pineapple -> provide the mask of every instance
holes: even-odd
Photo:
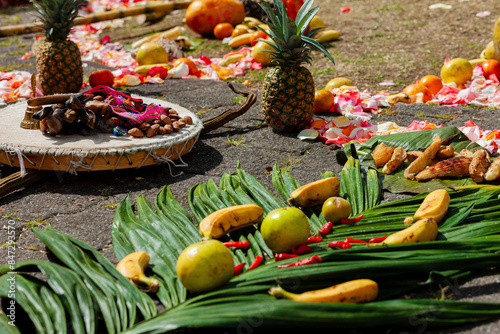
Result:
[[[309,70],[301,65],[311,61],[311,47],[319,49],[334,63],[332,56],[320,43],[310,37],[321,28],[315,29],[306,33],[309,23],[317,13],[318,7],[311,8],[314,0],[306,0],[297,15],[295,21],[289,18],[282,0],[272,0],[276,12],[265,2],[261,1],[260,5],[264,10],[269,18],[269,29],[268,34],[272,42],[264,41],[274,49],[270,51],[275,66],[269,70],[265,78],[262,96],[262,108],[267,124],[277,131],[294,132],[302,129],[308,125],[314,113],[314,99],[315,91],[313,78]]]
[[[45,31],[45,36],[36,42],[35,50],[38,79],[45,95],[50,95],[60,93],[75,93],[81,90],[83,78],[82,60],[78,46],[67,38],[78,14],[78,7],[83,0],[31,0]]]

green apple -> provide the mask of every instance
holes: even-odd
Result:
[[[292,246],[296,247],[307,242],[307,240],[310,235],[310,228],[307,216],[299,209],[294,207],[285,207],[270,211],[262,221],[260,230],[263,238],[266,244],[273,252],[278,253],[291,252]]]
[[[220,241],[211,239],[213,240],[202,241],[191,245],[184,249],[177,260],[176,267],[177,275],[186,289],[194,293],[203,293],[211,291],[227,283],[233,277],[234,269],[234,262],[231,251]]]
[[[340,224],[342,218],[348,218],[351,214],[351,206],[348,201],[341,197],[329,197],[323,204],[322,209],[322,213],[325,219],[335,224]]]

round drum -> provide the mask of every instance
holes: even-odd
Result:
[[[146,104],[153,103],[176,110],[181,117],[190,115],[194,123],[181,128],[179,132],[151,137],[136,138],[129,135],[119,136],[94,130],[90,136],[78,135],[62,135],[52,136],[43,134],[40,130],[26,129],[20,127],[28,107],[27,102],[18,102],[0,110],[0,163],[16,167],[43,170],[65,171],[74,174],[78,171],[94,171],[133,168],[163,163],[168,163],[174,166],[180,166],[185,165],[180,157],[189,152],[197,141],[204,125],[195,114],[183,107],[163,100],[134,96],[143,100]],[[174,163],[177,158],[181,163]]]

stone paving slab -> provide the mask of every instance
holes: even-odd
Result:
[[[267,187],[272,190],[271,176],[267,169],[277,163],[281,166],[287,166],[295,177],[303,184],[317,179],[320,171],[332,170],[337,176],[342,167],[336,163],[334,147],[324,145],[318,141],[300,141],[292,134],[280,134],[262,125],[263,119],[260,109],[260,95],[259,101],[243,115],[220,128],[200,138],[190,153],[184,156],[183,160],[188,166],[171,170],[165,165],[152,166],[135,169],[99,172],[79,172],[77,176],[56,172],[48,179],[0,198],[0,240],[6,240],[6,224],[9,219],[16,219],[18,243],[16,261],[31,259],[47,259],[47,254],[43,245],[27,227],[36,226],[41,229],[49,224],[54,228],[83,240],[103,253],[113,263],[117,262],[112,252],[111,227],[115,206],[128,194],[133,204],[138,195],[144,195],[152,203],[157,192],[164,186],[169,186],[175,196],[188,210],[187,197],[190,188],[211,178],[217,183],[223,174],[234,172],[238,161],[243,169],[255,176]],[[197,80],[170,80],[161,85],[143,85],[129,89],[128,93],[164,99],[185,106],[205,119],[229,109],[236,109],[241,102],[224,82]],[[418,112],[428,115],[459,114],[458,119],[432,118],[437,123],[459,125],[474,116],[484,128],[500,127],[497,110],[478,111],[472,108],[445,109],[434,107],[398,104],[395,113],[375,116],[373,122],[391,120],[402,126],[408,125],[415,119],[427,119],[415,117]],[[498,301],[498,285],[500,281],[500,270],[483,270],[472,278],[459,281],[452,288],[452,293],[447,293],[446,298],[477,301]],[[497,333],[500,321],[485,324],[450,329],[445,333]],[[408,195],[384,193],[384,201],[402,198]],[[415,326],[415,332],[427,332],[423,327]],[[6,248],[0,248],[0,257],[5,258]]]

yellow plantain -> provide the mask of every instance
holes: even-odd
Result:
[[[124,276],[139,287],[144,291],[149,292],[155,292],[158,290],[159,284],[158,280],[145,276],[144,270],[148,267],[150,259],[149,255],[147,253],[140,251],[142,252],[135,252],[131,253],[126,256],[117,264],[116,269]],[[143,286],[147,286],[147,288],[143,288]]]
[[[330,197],[338,196],[340,192],[340,180],[336,177],[329,177],[309,183],[298,188],[292,192],[288,201],[290,205],[297,207],[309,207],[317,205],[322,204]]]
[[[383,242],[376,244],[376,246],[385,245],[393,245],[424,242],[431,241],[436,239],[438,232],[438,227],[436,221],[432,218],[427,218],[419,220],[412,225],[400,231],[394,233],[388,236]]]
[[[404,223],[406,225],[412,224],[415,221],[427,218],[433,218],[437,225],[441,221],[446,214],[449,206],[450,200],[450,196],[448,192],[444,189],[438,189],[431,192],[427,195],[422,203],[418,209],[415,213],[413,217],[409,217],[405,218]]]
[[[265,212],[261,207],[254,204],[244,204],[242,205],[237,205],[218,210],[205,217],[199,224],[199,230],[204,239],[219,238],[232,231],[252,225],[261,221]]]
[[[358,279],[336,285],[323,289],[305,292],[300,294],[297,294],[286,291],[280,287],[271,288],[268,293],[277,297],[286,298],[294,301],[303,302],[330,303],[365,303],[375,300],[378,294],[378,287],[377,283],[369,279]]]

